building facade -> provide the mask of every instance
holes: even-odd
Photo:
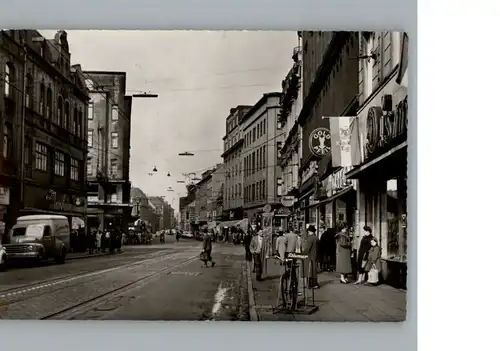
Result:
[[[298,220],[302,228],[309,224],[317,225],[320,235],[326,228],[336,228],[340,222],[354,224],[354,214],[356,210],[356,200],[353,189],[344,184],[347,189],[344,194],[332,187],[336,174],[343,168],[332,163],[332,150],[337,146],[331,131],[331,119],[340,116],[355,114],[357,105],[358,59],[358,34],[354,32],[315,32],[307,31],[301,33],[303,44],[303,105],[297,122],[302,128],[302,150],[300,172],[299,198],[300,216]]]
[[[298,122],[298,118],[302,107],[303,97],[303,87],[302,40],[300,33],[298,31],[298,46],[294,48],[292,56],[293,64],[288,74],[281,84],[283,89],[280,104],[280,111],[278,119],[283,125],[285,135],[281,155],[279,162],[282,170],[283,178],[283,194],[297,200],[299,181],[299,170],[302,151],[302,131]],[[292,221],[297,230],[299,225],[296,220],[297,214],[292,205]]]
[[[224,164],[220,163],[222,164],[217,164],[214,170],[211,174],[211,180],[207,188],[208,194],[207,206],[209,210],[208,217],[208,221],[217,224],[222,221],[223,210],[225,170]]]
[[[175,212],[174,210],[168,202],[165,202],[163,209],[163,229],[167,229],[168,230],[176,228],[176,221]]]
[[[130,221],[131,216],[129,167],[130,161],[130,143],[132,98],[125,95],[126,83],[126,73],[120,72],[85,71],[87,86],[90,91],[90,102],[88,106],[88,128],[87,135],[89,150],[87,161],[88,193],[88,207],[89,225],[105,230],[109,226],[125,229]]]
[[[408,57],[408,36],[400,32],[359,32],[361,57],[367,57],[359,60],[359,106],[357,110],[356,127],[350,141],[353,146],[352,159],[354,168],[346,173],[346,177],[357,180],[359,186],[357,191],[359,231],[365,225],[370,225],[382,249],[382,276],[386,282],[399,287],[406,287],[407,235],[407,147],[408,95],[407,71]]]
[[[4,235],[4,241],[8,239],[7,233],[19,215],[42,213],[66,215],[72,224],[74,218],[80,218],[79,223],[84,222],[86,205],[85,162],[87,151],[85,137],[87,128],[85,124],[88,100],[88,92],[85,86],[84,76],[79,65],[71,65],[68,41],[66,31],[58,31],[53,39],[46,39],[36,30],[9,30],[0,32],[0,94],[0,121],[2,125],[1,134],[2,139],[0,165],[0,230]]]
[[[207,224],[209,220],[210,210],[209,205],[211,201],[210,196],[211,196],[212,180],[212,174],[215,170],[208,170],[201,174],[201,179],[196,185],[196,191],[195,195],[196,199],[194,216],[196,229],[198,229],[202,226]]]
[[[224,186],[224,198],[223,205],[224,211],[223,216],[225,221],[231,221],[243,218],[243,207],[244,203],[243,194],[243,162],[242,157],[243,137],[243,133],[241,121],[245,114],[253,107],[240,105],[230,110],[230,114],[226,119],[226,133],[223,138],[224,144],[224,152],[221,156],[224,160],[225,173]]]
[[[279,165],[280,154],[285,134],[283,124],[278,121],[281,93],[266,93],[244,116],[241,121],[243,142],[241,157],[243,164],[243,192],[245,217],[251,220],[257,217],[263,210],[264,206],[268,204],[274,206],[280,204],[282,182],[281,169]]]

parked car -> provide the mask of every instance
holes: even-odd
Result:
[[[8,256],[4,246],[3,247],[1,243],[0,246],[0,271],[4,271],[7,270],[8,266]]]
[[[67,217],[58,215],[30,215],[19,217],[16,223],[10,231],[10,244],[3,245],[10,261],[17,259],[27,259],[34,260],[36,264],[48,259],[55,259],[57,263],[62,264],[65,262],[67,252],[70,245],[70,227]]]
[[[190,232],[184,232],[183,234],[182,232],[182,237],[188,238],[192,238],[195,236]]]

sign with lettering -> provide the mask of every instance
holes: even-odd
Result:
[[[293,196],[282,196],[281,200],[281,204],[286,207],[292,207],[296,200],[297,199]]]
[[[311,152],[316,156],[321,157],[330,155],[331,151],[331,134],[329,129],[322,127],[316,129],[310,134],[309,141],[309,147]]]

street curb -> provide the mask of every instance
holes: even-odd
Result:
[[[250,321],[259,321],[258,315],[256,311],[255,305],[255,299],[252,280],[252,271],[251,267],[250,262],[247,261],[247,271],[248,289],[249,307]]]
[[[70,261],[75,260],[76,260],[99,257],[110,256],[123,253],[123,250],[122,252],[111,254],[111,253],[92,255],[84,255],[73,257],[66,257],[66,260]]]

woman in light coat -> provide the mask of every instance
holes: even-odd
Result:
[[[347,232],[347,226],[341,225],[341,231],[336,236],[336,272],[341,273],[341,283],[346,284],[348,283],[345,276],[347,274],[352,274],[351,255],[351,241]]]

